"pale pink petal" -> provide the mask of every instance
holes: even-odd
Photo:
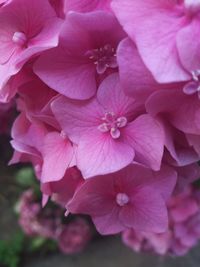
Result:
[[[112,138],[109,133],[101,133],[98,129],[94,129],[87,132],[86,134],[82,135],[81,140],[78,146],[77,151],[77,165],[80,169],[85,179],[97,175],[105,174],[114,172],[119,170],[125,167],[132,162],[135,154],[134,149],[121,138],[120,137],[118,141]]]
[[[185,27],[179,31],[176,38],[177,42],[177,47],[179,56],[184,68],[190,72],[192,71],[199,70],[200,68],[200,57],[199,53],[200,47],[200,41],[198,37],[200,33],[200,23],[198,19],[193,19],[190,24]]]
[[[51,182],[61,180],[63,177],[66,171],[69,166],[73,156],[73,149],[71,144],[67,138],[63,138],[60,133],[54,132],[47,134],[44,140],[44,144],[42,148],[41,147],[43,158],[42,174],[41,179],[43,183]]]
[[[176,45],[176,34],[181,28],[184,22],[184,17],[179,15],[178,11],[175,10],[173,1],[164,1],[146,0],[140,1],[124,0],[122,5],[122,0],[116,0],[112,2],[112,8],[120,22],[131,39],[136,42],[140,53],[147,67],[150,69],[157,81],[164,83],[165,82],[185,81],[189,79],[189,75],[183,68],[180,62]]]
[[[52,107],[53,113],[60,124],[62,129],[67,135],[69,139],[78,144],[79,141],[82,134],[91,129],[96,128],[98,132],[97,126],[101,123],[101,119],[104,115],[103,110],[99,104],[96,100],[86,101],[75,101],[62,97],[60,97],[54,101],[53,100]]]

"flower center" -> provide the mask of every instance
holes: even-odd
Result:
[[[27,42],[27,38],[25,34],[22,32],[15,32],[12,38],[13,42],[20,46],[25,46]]]
[[[122,207],[123,206],[127,204],[128,204],[129,200],[129,198],[127,194],[123,193],[118,193],[116,197],[116,201],[118,205]]]
[[[62,130],[60,133],[60,136],[64,139],[68,138],[67,137],[66,133]]]
[[[98,126],[98,129],[102,132],[110,132],[111,136],[115,139],[119,138],[121,134],[120,129],[126,126],[128,122],[126,117],[118,117],[112,112],[106,112],[104,117],[102,119],[103,123]]]
[[[196,93],[198,94],[199,100],[200,98],[200,70],[197,70],[192,72],[192,81],[188,82],[185,86],[184,85],[183,92],[188,95],[192,95]]]
[[[109,44],[104,45],[106,46],[100,48],[91,50],[86,53],[90,60],[92,60],[96,66],[96,70],[98,74],[103,74],[107,69],[108,68],[114,68],[118,67],[116,56],[116,52],[114,48]]]

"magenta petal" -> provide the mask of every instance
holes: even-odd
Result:
[[[131,198],[131,203],[123,207],[120,212],[120,219],[124,226],[132,228],[138,230],[150,232],[161,233],[167,230],[168,224],[168,218],[166,206],[164,202],[162,197],[153,189],[147,188],[149,187],[139,189],[137,193]]]
[[[82,61],[75,56],[77,55],[69,55],[61,48],[57,48],[50,51],[41,57],[36,63],[34,69],[35,73],[49,86],[61,94],[74,99],[87,99],[91,97],[95,94],[96,90],[95,71],[95,66],[86,61]]]
[[[108,214],[112,211],[113,207],[115,204],[112,196],[113,188],[113,178],[110,176],[99,176],[88,180],[81,186],[79,187],[71,201],[67,204],[67,208],[70,212],[75,213],[79,213],[88,214],[92,216],[103,216]]]
[[[176,171],[172,168],[166,165],[162,165],[160,171],[156,172],[153,172],[149,169],[142,167],[138,165],[133,164],[123,170],[123,181],[126,185],[126,191],[130,193],[134,192],[135,188],[149,186],[147,187],[151,187],[156,190],[156,192],[160,194],[165,201],[167,201],[170,197],[175,187],[177,180],[177,175]]]

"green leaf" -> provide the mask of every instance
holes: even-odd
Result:
[[[17,183],[23,187],[28,187],[33,186],[36,182],[36,181],[33,169],[30,167],[25,167],[21,169],[17,172],[16,177],[16,179]]]
[[[0,240],[0,263],[7,267],[18,267],[19,261],[20,263],[20,258],[23,250],[23,246],[25,238],[24,234],[21,232],[19,232],[13,236],[14,237],[9,240]]]

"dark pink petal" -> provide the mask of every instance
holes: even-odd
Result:
[[[96,217],[103,216],[108,214],[112,211],[114,206],[116,206],[115,201],[115,200],[112,195],[113,191],[113,180],[112,176],[99,176],[88,180],[84,183],[79,188],[76,192],[72,200],[68,203],[67,207],[66,207],[69,212],[76,213],[88,214]]]

